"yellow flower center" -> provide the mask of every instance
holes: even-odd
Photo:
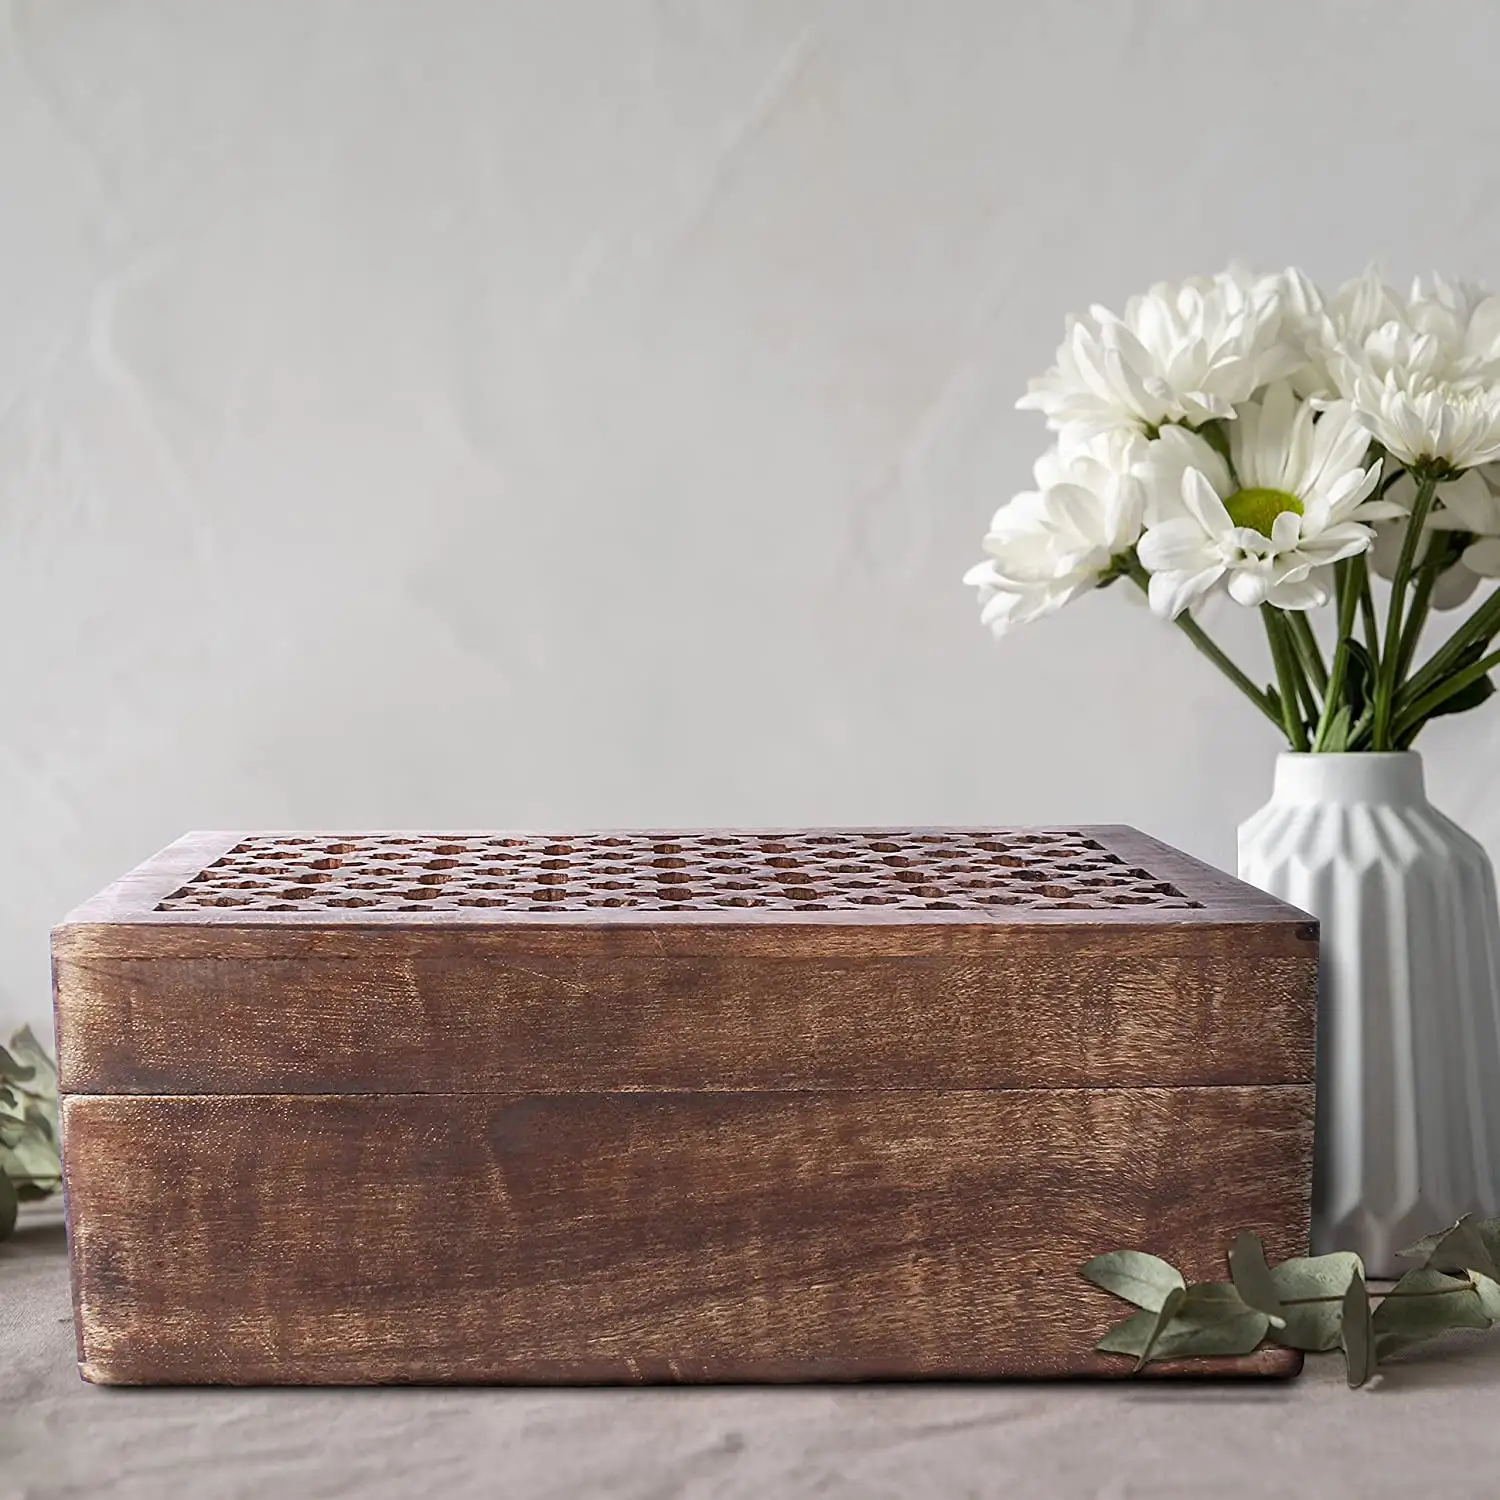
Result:
[[[1248,487],[1239,490],[1223,503],[1235,526],[1250,528],[1269,538],[1277,516],[1288,511],[1301,516],[1305,510],[1302,501],[1293,494],[1272,488]]]

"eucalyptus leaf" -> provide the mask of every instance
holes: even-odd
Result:
[[[27,1083],[24,1091],[42,1099],[56,1101],[59,1087],[58,1072],[54,1061],[28,1026],[24,1026],[11,1037],[10,1050],[16,1060],[28,1071],[25,1079],[18,1080]]]
[[[1111,1326],[1097,1342],[1094,1348],[1099,1352],[1120,1354],[1138,1358],[1144,1351],[1155,1327],[1157,1313],[1147,1310],[1137,1310]]]
[[[1500,1322],[1500,1282],[1477,1272],[1470,1272],[1470,1279],[1474,1287],[1479,1306],[1491,1323]]]
[[[1135,1367],[1137,1372],[1150,1361],[1163,1333],[1181,1307],[1186,1297],[1186,1287],[1180,1286],[1167,1291],[1160,1308],[1153,1314],[1153,1326]]]
[[[13,1232],[18,1202],[46,1198],[61,1189],[61,1167],[58,1142],[58,1074],[54,1063],[28,1026],[13,1035],[8,1047],[0,1047],[0,1239]]]
[[[1244,1304],[1265,1314],[1270,1324],[1278,1329],[1286,1327],[1279,1294],[1272,1279],[1260,1237],[1253,1233],[1243,1232],[1236,1237],[1228,1256],[1233,1285]]]
[[[1264,1340],[1269,1324],[1265,1315],[1246,1305],[1231,1283],[1203,1283],[1187,1286],[1182,1305],[1156,1340],[1152,1358],[1157,1360],[1201,1356],[1236,1356],[1251,1353]],[[1157,1314],[1140,1310],[1113,1326],[1095,1347],[1101,1351],[1140,1357],[1145,1353],[1156,1330]]]
[[[29,1127],[38,1132],[49,1142],[56,1142],[58,1129],[54,1114],[35,1104],[27,1106],[24,1115],[24,1120]]]
[[[1487,1329],[1493,1319],[1485,1312],[1477,1286],[1466,1276],[1454,1277],[1423,1266],[1405,1273],[1372,1314],[1372,1327],[1377,1339],[1377,1355],[1381,1357],[1456,1328]]]
[[[1363,1276],[1360,1260],[1353,1252],[1342,1251],[1322,1256],[1292,1258],[1271,1268],[1270,1276],[1281,1303],[1286,1327],[1272,1330],[1271,1337],[1279,1344],[1309,1352],[1324,1352],[1340,1347],[1341,1301],[1354,1275]]]
[[[1181,1307],[1157,1345],[1155,1358],[1184,1357],[1190,1355],[1238,1355],[1250,1353],[1264,1341],[1270,1325],[1266,1315],[1246,1302],[1236,1287],[1228,1282],[1190,1284]]]
[[[1171,1294],[1184,1289],[1185,1283],[1180,1273],[1166,1261],[1148,1253],[1132,1250],[1118,1250],[1095,1256],[1080,1268],[1080,1274],[1095,1285],[1139,1307],[1152,1312],[1158,1312]]]
[[[1431,1255],[1448,1231],[1444,1230],[1431,1233],[1395,1252],[1399,1258],[1419,1261],[1424,1267],[1428,1262]]]
[[[1425,1237],[1398,1253],[1401,1257],[1420,1261],[1422,1265],[1440,1271],[1476,1271],[1493,1279],[1500,1279],[1495,1257],[1497,1237],[1487,1233],[1492,1223],[1477,1221],[1466,1215],[1448,1229]]]
[[[34,1068],[25,1065],[6,1047],[0,1044],[0,1079],[22,1082],[30,1080],[34,1075]]]
[[[1375,1374],[1377,1357],[1371,1311],[1362,1269],[1358,1267],[1350,1280],[1341,1303],[1340,1340],[1346,1359],[1346,1377],[1349,1388],[1359,1388]]]
[[[19,1131],[7,1130],[0,1146],[0,1173],[8,1177],[27,1198],[47,1197],[61,1188],[61,1166],[58,1146],[51,1124],[41,1111],[33,1108],[21,1119]]]

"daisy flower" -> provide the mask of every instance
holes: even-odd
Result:
[[[1500,388],[1468,388],[1449,381],[1416,381],[1404,372],[1389,371],[1382,379],[1361,371],[1349,383],[1353,408],[1361,425],[1403,465],[1422,467],[1437,465],[1442,471],[1461,471],[1500,459]]]
[[[1122,317],[1096,304],[1085,318],[1069,320],[1053,369],[1031,381],[1018,407],[1040,410],[1068,442],[1082,441],[1119,426],[1150,434],[1166,423],[1200,424],[1214,418],[1227,418],[1266,381],[1290,372],[1297,351],[1279,338],[1283,277],[1255,277],[1237,269],[1215,275],[1159,284],[1127,301]]]
[[[1223,581],[1236,602],[1252,607],[1268,602],[1282,609],[1308,609],[1328,601],[1328,565],[1369,548],[1374,536],[1369,522],[1398,514],[1394,503],[1369,499],[1378,479],[1379,464],[1366,465],[1370,438],[1347,404],[1337,403],[1318,416],[1311,404],[1298,400],[1289,383],[1279,382],[1269,389],[1263,401],[1247,403],[1228,428],[1231,464],[1200,435],[1178,428],[1163,430],[1141,472],[1157,498],[1152,519],[1137,545],[1140,561],[1150,573],[1151,608],[1173,619]]]
[[[1463,470],[1500,458],[1500,300],[1473,284],[1418,278],[1405,299],[1388,287],[1373,269],[1343,288],[1321,322],[1322,368],[1330,394],[1351,402],[1360,422],[1401,464]]]
[[[1082,450],[1069,453],[1053,448],[1035,464],[1036,489],[1018,494],[996,512],[982,546],[989,556],[966,573],[963,582],[979,589],[983,621],[997,636],[1059,609],[1113,574],[1119,557],[1135,544],[1141,533],[1144,499],[1141,482],[1131,471],[1145,443],[1125,444],[1106,436]]]

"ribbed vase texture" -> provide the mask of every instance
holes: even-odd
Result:
[[[1240,877],[1321,919],[1317,1115],[1312,1236],[1313,1253],[1352,1248],[1375,1277],[1402,1273],[1396,1250],[1466,1213],[1500,1216],[1500,924],[1493,867],[1482,846],[1427,801],[1420,756],[1409,753],[1281,756],[1271,800],[1239,828]]]

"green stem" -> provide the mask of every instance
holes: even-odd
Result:
[[[1423,695],[1455,668],[1463,656],[1477,645],[1487,644],[1500,630],[1500,588],[1497,588],[1411,678],[1404,688],[1409,697]]]
[[[1361,554],[1354,560],[1356,567],[1356,581],[1365,647],[1377,676],[1381,659],[1378,621],[1371,588],[1367,554]]]
[[[1461,533],[1441,532],[1430,539],[1417,570],[1417,579],[1406,624],[1402,634],[1400,655],[1395,676],[1398,683],[1403,681],[1415,656],[1420,637],[1430,612],[1433,593],[1441,575],[1458,560],[1463,550],[1464,541]]]
[[[1301,705],[1301,718],[1308,732],[1317,723],[1321,716],[1322,704],[1309,679],[1306,669],[1299,659],[1295,649],[1295,639],[1289,630],[1288,635],[1288,645],[1291,649],[1299,701]]]
[[[1337,636],[1331,670],[1324,698],[1324,706],[1315,731],[1313,750],[1322,750],[1342,700],[1349,656],[1347,643],[1352,633],[1355,613],[1359,600],[1354,578],[1357,558],[1343,561],[1335,565],[1335,573],[1338,613]]]
[[[1416,587],[1413,592],[1407,619],[1403,628],[1393,679],[1399,684],[1404,678],[1414,657],[1419,639],[1430,612],[1432,594],[1436,584],[1439,570],[1435,567],[1423,567],[1418,570]]]
[[[1405,708],[1396,720],[1396,733],[1398,739],[1418,726],[1446,701],[1482,678],[1500,664],[1500,652],[1495,652],[1466,668],[1444,679],[1434,688]]]
[[[1319,645],[1308,618],[1307,611],[1285,611],[1297,653],[1310,682],[1320,694],[1325,693],[1328,685],[1328,674]]]
[[[1173,622],[1195,647],[1278,728],[1283,727],[1279,705],[1271,695],[1257,686],[1190,616],[1184,611]],[[1126,572],[1144,593],[1149,593],[1149,575],[1144,567],[1132,556],[1126,565]]]
[[[1438,479],[1436,469],[1425,469],[1418,478],[1417,493],[1404,535],[1398,563],[1392,580],[1376,695],[1372,750],[1387,751],[1395,748],[1392,731],[1405,617],[1405,601],[1418,549],[1424,535],[1426,522],[1435,496]]]
[[[1288,629],[1275,607],[1265,603],[1260,608],[1278,680],[1281,706],[1281,725],[1293,750],[1304,753],[1309,749],[1305,726],[1298,709],[1299,696],[1298,669]]]
[[[1475,1293],[1476,1289],[1472,1281],[1460,1286],[1439,1288],[1433,1291],[1381,1292],[1367,1289],[1367,1299],[1382,1301],[1393,1298],[1426,1297],[1470,1293]],[[1280,1299],[1282,1306],[1298,1306],[1342,1303],[1342,1295],[1289,1299]]]

